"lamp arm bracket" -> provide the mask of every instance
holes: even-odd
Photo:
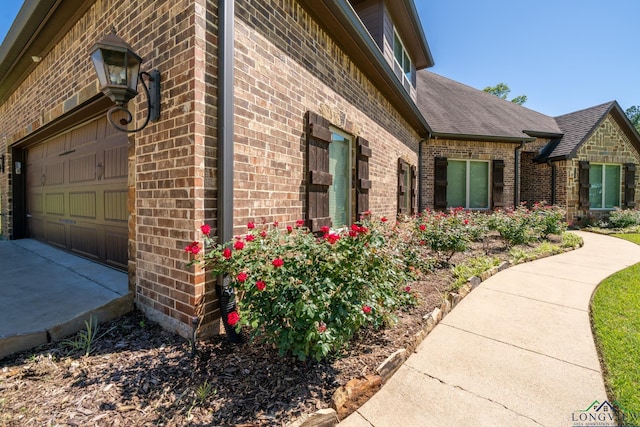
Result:
[[[145,128],[150,121],[156,121],[159,119],[160,101],[160,75],[158,70],[152,70],[150,73],[143,71],[139,73],[141,83],[146,94],[147,100],[147,114],[144,123],[139,127],[135,129],[129,129],[123,126],[128,126],[133,120],[133,114],[123,105],[116,105],[107,111],[107,118],[110,124],[118,130],[125,132],[132,133],[140,131]],[[112,115],[118,111],[123,111],[127,117],[119,119],[119,124],[113,119]],[[145,82],[143,76],[146,76],[149,82],[149,88]]]

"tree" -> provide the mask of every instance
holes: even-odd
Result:
[[[484,88],[483,91],[494,95],[502,99],[506,100],[508,95],[511,91],[507,84],[499,83],[495,86],[489,86]],[[527,100],[527,95],[522,95],[512,98],[511,102],[519,105],[523,105]]]
[[[640,133],[640,106],[632,106],[625,111],[625,113],[631,122]]]

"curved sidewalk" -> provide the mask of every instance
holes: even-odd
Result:
[[[607,400],[601,369],[590,326],[589,305],[592,292],[602,280],[614,273],[640,261],[640,246],[616,238],[578,231],[585,243],[584,248],[512,267],[491,277],[473,291],[427,336],[414,353],[373,398],[341,423],[339,427],[488,426],[579,426],[579,412],[588,409],[592,403]]]

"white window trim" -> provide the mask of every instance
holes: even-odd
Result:
[[[610,211],[616,208],[614,207],[610,208],[604,207],[605,205],[606,190],[605,186],[606,178],[606,166],[614,166],[618,167],[619,171],[618,196],[619,202],[616,207],[620,208],[622,203],[622,198],[621,194],[623,187],[623,169],[621,164],[615,163],[611,163],[591,162],[590,165],[599,165],[603,166],[602,171],[602,194],[600,204],[603,207],[589,207],[589,210],[598,211]]]
[[[409,65],[410,73],[412,74],[411,69],[412,71],[413,59],[409,55],[404,43],[394,26],[394,31],[393,50],[393,59],[395,63],[399,66],[403,77],[402,81],[404,84],[404,79],[408,82],[410,87],[414,87],[413,86],[412,80],[408,78],[404,71],[404,67],[403,64],[399,63],[396,57],[395,52],[395,38],[397,37],[398,41],[399,41],[403,51],[403,59],[406,55],[410,62]]]
[[[347,222],[344,227],[337,228],[337,230],[342,229],[351,225],[352,217],[352,207],[353,203],[351,190],[353,186],[352,174],[353,166],[353,159],[354,139],[353,135],[351,135],[333,126],[330,126],[329,129],[332,134],[336,134],[343,137],[349,141],[348,152],[349,153],[347,163],[347,192],[349,200],[347,201],[347,205],[345,208]],[[332,230],[334,227],[332,225]]]
[[[477,211],[489,211],[491,208],[491,164],[490,160],[470,159],[448,159],[451,161],[465,162],[466,165],[465,170],[465,193],[465,204],[464,209],[472,210]],[[486,163],[487,165],[487,180],[486,184],[487,188],[487,208],[469,208],[470,192],[470,185],[471,181],[470,172],[470,166],[471,162]],[[449,208],[448,204],[447,200],[447,207]]]

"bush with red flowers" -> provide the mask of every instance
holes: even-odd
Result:
[[[314,235],[298,220],[294,226],[279,228],[273,224],[267,225],[248,224],[248,234],[223,244],[216,244],[211,236],[204,234],[204,254],[199,258],[214,275],[227,275],[238,296],[238,308],[228,316],[228,324],[244,329],[251,338],[275,345],[282,355],[291,354],[301,359],[309,357],[320,360],[340,350],[360,327],[367,325],[377,327],[394,323],[396,309],[415,302],[415,297],[405,289],[410,276],[402,258],[389,249],[388,236],[393,234],[388,223],[365,221],[343,230],[324,229],[320,235]]]

